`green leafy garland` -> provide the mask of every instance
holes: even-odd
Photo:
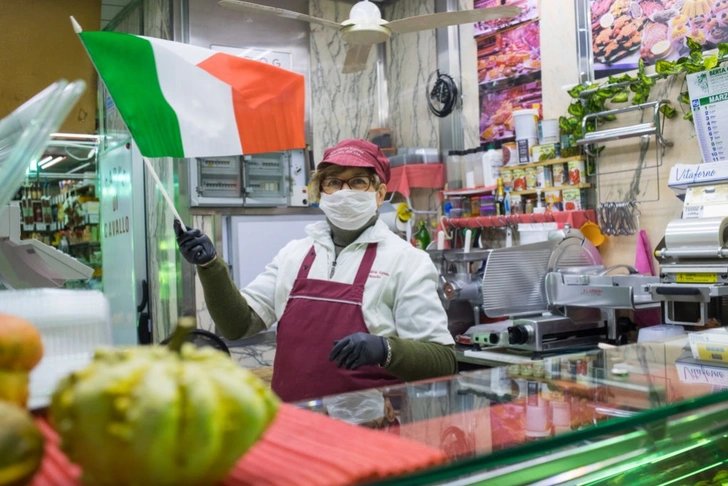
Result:
[[[715,68],[721,59],[728,54],[728,43],[718,43],[719,54],[703,58],[702,45],[688,37],[689,56],[673,61],[659,60],[655,66],[657,76],[646,76],[644,62],[640,58],[637,75],[609,76],[607,83],[584,85],[579,85],[568,91],[569,95],[574,99],[568,108],[568,116],[560,116],[559,123],[562,134],[571,135],[575,141],[584,137],[582,122],[585,116],[609,110],[607,103],[619,104],[628,102],[632,91],[632,105],[638,105],[648,101],[651,90],[659,79],[663,79],[673,75],[690,74]],[[597,121],[610,122],[616,119],[616,115],[607,115],[586,121],[586,132],[595,131]],[[669,105],[662,105],[660,110],[666,118],[672,119],[677,115],[677,111]],[[689,105],[689,93],[683,90],[678,97],[678,102]],[[683,119],[693,121],[692,111],[688,110]],[[583,99],[581,93],[587,90],[595,90]],[[623,85],[607,87],[614,84]]]

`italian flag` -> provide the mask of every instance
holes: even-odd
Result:
[[[81,40],[144,157],[211,157],[272,152],[305,147],[304,126],[304,79],[301,75],[260,62],[185,44],[122,33],[92,31],[79,33]]]

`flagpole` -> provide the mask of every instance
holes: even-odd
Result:
[[[177,220],[184,225],[183,221],[181,217],[175,207],[174,203],[162,184],[162,183],[148,158],[146,157],[142,157],[150,175],[151,175],[155,182],[159,190],[160,190],[170,209]]]

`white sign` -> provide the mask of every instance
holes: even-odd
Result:
[[[701,150],[703,161],[707,163],[725,161],[728,157],[728,69],[722,67],[707,71],[687,75],[687,81],[696,132]]]
[[[708,164],[695,164],[691,165],[683,164],[677,164],[672,167],[668,185],[672,188],[686,188],[691,185],[700,184],[706,184],[720,182],[728,182],[728,161]]]
[[[131,145],[126,144],[99,155],[99,170],[101,227],[104,295],[109,299],[112,319],[112,336],[114,345],[137,345],[137,321],[138,287],[137,278],[144,278],[143,271],[145,267],[138,268],[136,258],[144,259],[145,248],[135,241],[135,227],[139,225],[139,217],[135,218],[134,191],[144,190],[141,182],[135,180]]]
[[[211,50],[222,52],[247,59],[259,61],[273,66],[292,71],[292,56],[290,52],[270,50],[271,49],[247,48],[238,48],[216,45],[211,45]]]
[[[725,369],[706,365],[692,364],[677,362],[676,365],[680,381],[684,383],[695,384],[706,384],[722,386],[728,386],[728,369]]]

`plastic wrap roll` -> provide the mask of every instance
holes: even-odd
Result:
[[[728,238],[727,232],[728,222],[728,218],[706,218],[673,220],[667,226],[665,234],[665,245],[667,250],[686,249],[704,250],[709,249],[717,249],[725,247],[725,243]]]

